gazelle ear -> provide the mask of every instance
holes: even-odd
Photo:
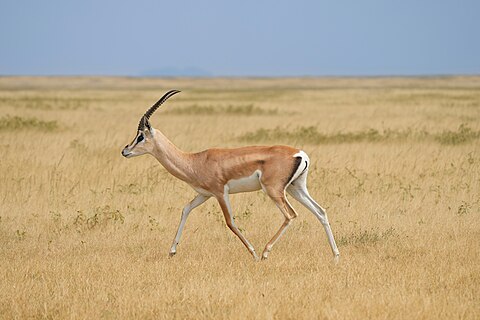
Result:
[[[152,126],[150,124],[148,120],[148,118],[145,122],[145,131],[147,131],[152,137],[154,134],[154,130]]]
[[[154,136],[154,128],[150,126],[149,125],[148,130],[149,132],[152,137]]]

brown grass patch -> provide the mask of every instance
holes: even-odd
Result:
[[[480,314],[480,258],[478,240],[480,236],[480,152],[478,134],[480,127],[480,77],[437,78],[301,79],[213,79],[17,78],[1,77],[0,82],[0,119],[2,155],[0,166],[0,318],[13,319],[41,318],[46,319],[82,318],[199,319],[478,319]],[[273,250],[268,261],[256,263],[226,226],[217,204],[210,200],[190,214],[176,257],[168,258],[168,251],[178,225],[183,206],[194,197],[194,190],[169,175],[151,156],[125,160],[119,153],[133,137],[140,117],[155,99],[172,87],[183,91],[153,116],[150,121],[184,151],[198,151],[211,147],[288,143],[307,151],[312,161],[308,183],[311,195],[326,209],[341,252],[340,264],[334,265],[322,225],[307,210],[291,199],[299,215]],[[232,204],[238,225],[259,252],[283,222],[281,214],[266,196],[260,192],[232,196]],[[64,101],[89,101],[66,109],[59,109]],[[64,130],[57,130],[61,123],[69,126]],[[24,98],[45,99],[38,103]],[[58,96],[58,103],[49,100]]]

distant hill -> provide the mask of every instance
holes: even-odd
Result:
[[[177,67],[165,67],[163,68],[153,69],[147,70],[141,73],[140,76],[151,77],[205,77],[209,77],[214,76],[209,72],[200,68],[194,67],[185,67],[181,68]]]

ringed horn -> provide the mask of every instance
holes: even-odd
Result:
[[[170,90],[151,107],[148,109],[144,115],[140,120],[138,128],[139,132],[140,131],[144,130],[146,126],[150,131],[151,127],[149,123],[149,119],[152,114],[168,99],[172,96],[180,92],[182,92],[178,90]]]

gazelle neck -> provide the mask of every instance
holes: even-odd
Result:
[[[180,179],[188,182],[192,172],[191,158],[189,153],[185,153],[174,145],[163,133],[156,129],[154,129],[154,149],[152,150],[152,154],[171,174]]]

